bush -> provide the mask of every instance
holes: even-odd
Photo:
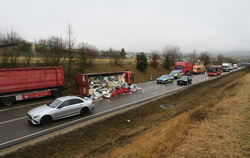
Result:
[[[159,63],[157,60],[160,58],[158,54],[154,53],[152,53],[151,59],[152,57],[150,64],[151,67],[156,68],[158,67]]]
[[[137,61],[136,68],[142,71],[145,71],[146,70],[148,65],[147,58],[145,54],[146,53],[140,52],[142,53],[137,53],[136,56]]]

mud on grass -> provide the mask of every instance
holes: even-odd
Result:
[[[32,146],[28,146],[13,153],[8,154],[4,157],[17,157],[24,158],[34,157],[38,158],[51,157],[100,157],[105,153],[109,153],[114,148],[132,141],[135,137],[140,135],[150,129],[155,127],[162,122],[170,119],[184,112],[199,106],[213,106],[217,102],[231,93],[231,91],[225,95],[224,90],[233,84],[232,81],[237,82],[238,76],[241,76],[245,74],[244,72],[236,72],[236,73],[229,75],[215,81],[211,81],[207,83],[197,85],[180,92],[143,105],[141,106],[118,115],[113,116],[107,119],[99,121],[98,122],[68,133],[54,137],[54,138],[38,143]],[[159,107],[163,104],[172,104],[176,106],[166,110]],[[130,123],[126,121],[130,119]]]

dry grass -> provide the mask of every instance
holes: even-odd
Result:
[[[250,73],[241,80],[236,81],[224,89],[228,90],[225,98],[209,108],[206,106],[202,106],[178,116],[168,121],[163,122],[157,126],[147,131],[134,139],[128,144],[113,149],[110,153],[106,153],[104,157],[112,158],[123,157],[189,157],[187,158],[196,157],[212,157],[216,158],[223,157],[250,157],[249,142],[250,126],[250,119],[247,120],[245,116],[249,117],[250,97]],[[249,111],[245,111],[247,107]]]
[[[23,157],[27,158],[32,157],[40,158],[49,157],[118,157],[163,157],[170,156],[178,151],[180,146],[185,142],[190,134],[190,129],[194,129],[199,127],[198,125],[212,118],[209,111],[210,107],[214,107],[219,102],[235,94],[234,88],[238,87],[238,85],[232,86],[237,81],[237,77],[246,74],[243,72],[239,72],[205,84],[198,85],[178,93],[143,105],[137,108],[98,122],[87,127],[84,127],[72,132],[67,133],[49,140],[44,141],[33,146],[29,146],[18,151],[17,152],[6,155],[6,157]],[[160,109],[160,105],[167,103],[175,105],[175,107],[167,110]],[[129,124],[126,120],[128,119],[132,121]]]

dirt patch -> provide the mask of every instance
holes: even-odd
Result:
[[[244,76],[245,72],[238,72],[233,74],[208,83],[195,86],[178,93],[143,105],[137,108],[85,127],[79,129],[75,131],[64,134],[34,145],[21,149],[16,152],[7,155],[4,157],[23,157],[27,158],[32,157],[54,157],[108,157],[114,155],[118,157],[135,157],[142,156],[143,158],[142,152],[134,152],[137,151],[147,151],[150,153],[159,153],[163,156],[170,155],[175,152],[185,139],[193,125],[189,122],[203,122],[210,118],[209,115],[205,117],[198,112],[197,117],[195,116],[195,120],[190,119],[190,112],[198,107],[212,107],[223,99],[235,94],[235,92],[230,90],[226,91],[224,90],[236,82],[240,82],[238,76]],[[176,106],[167,110],[159,107],[163,104],[172,104]],[[144,147],[134,143],[141,135],[141,143]],[[116,152],[119,149],[124,152]],[[129,155],[123,155],[120,153],[126,153]],[[144,134],[148,132],[150,133],[146,136]],[[160,135],[164,135],[164,137],[157,137]],[[155,157],[149,154],[148,157]],[[163,126],[167,128],[158,128]],[[130,123],[126,121],[130,119]],[[131,145],[128,149],[127,146]]]

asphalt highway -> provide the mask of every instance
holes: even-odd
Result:
[[[27,119],[26,114],[29,110],[33,108],[47,103],[52,100],[40,100],[37,102],[31,102],[33,103],[26,102],[22,103],[17,106],[3,109],[0,109],[0,150],[5,148],[28,140],[50,133],[50,132],[65,128],[81,122],[101,116],[127,107],[132,106],[138,103],[149,100],[161,95],[165,95],[170,92],[172,92],[185,87],[186,86],[177,86],[176,79],[174,82],[165,84],[156,84],[156,81],[152,81],[138,84],[143,90],[141,93],[125,94],[115,97],[111,99],[106,99],[96,102],[95,103],[96,107],[94,111],[89,115],[84,117],[80,116],[76,116],[53,122],[49,125],[45,126],[32,126],[28,123]],[[201,74],[199,75],[193,75],[193,84],[199,83],[208,80],[210,80],[217,77],[209,77],[205,74]],[[223,73],[222,76],[228,73]]]

